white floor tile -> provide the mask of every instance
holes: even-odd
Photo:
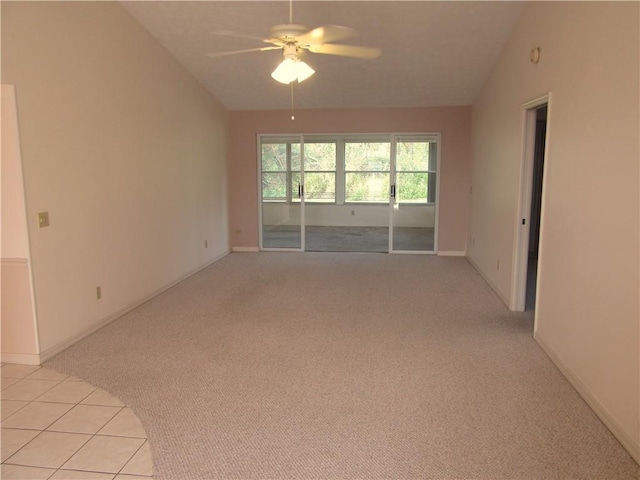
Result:
[[[3,390],[20,381],[20,379],[12,378],[2,378],[0,381],[0,390]]]
[[[68,381],[63,381],[40,397],[38,397],[38,401],[44,402],[77,403],[83,400],[97,388],[84,382]]]
[[[5,378],[24,378],[41,368],[40,366],[25,365],[17,364],[4,364],[0,369],[0,377]]]
[[[110,435],[128,437],[146,438],[147,436],[145,431],[140,421],[134,413],[128,408],[123,408],[116,416],[99,431],[99,434],[104,435]]]
[[[49,480],[114,480],[114,474],[93,472],[82,471],[68,470],[61,470],[56,471],[56,472]]]
[[[124,405],[118,398],[100,389],[97,389],[81,402],[81,404],[95,405],[110,406],[118,406],[123,407]]]
[[[118,473],[129,461],[144,442],[144,439],[119,437],[99,436],[94,437],[85,445],[68,461],[62,466],[66,469],[83,470],[110,473]],[[104,454],[109,451],[109,455]]]
[[[1,420],[5,419],[12,415],[23,407],[29,403],[25,401],[11,400],[1,400]]]
[[[3,462],[14,454],[41,433],[35,430],[12,429],[2,428],[1,447],[1,461]]]
[[[0,468],[0,477],[4,480],[47,480],[55,470],[53,469],[29,467],[13,465],[2,464]]]
[[[134,475],[153,476],[153,465],[151,452],[148,441],[143,444],[143,445],[133,457],[119,473],[124,474]]]
[[[2,400],[16,400],[31,401],[37,398],[53,388],[61,382],[52,380],[23,379],[13,385],[2,391]]]
[[[32,379],[58,380],[64,380],[69,378],[69,375],[60,373],[46,368],[42,368],[30,374],[27,378]]]
[[[6,461],[6,463],[18,465],[54,468],[58,468],[76,453],[91,437],[91,435],[51,432],[43,432]]]
[[[153,461],[146,434],[137,416],[116,397],[75,377],[37,366],[2,364],[1,369],[2,405],[1,409],[2,419],[0,478],[8,480],[15,479],[42,480],[148,480],[152,479]]]
[[[76,405],[63,416],[54,423],[49,426],[46,430],[55,431],[77,433],[85,433],[92,434],[96,433],[110,421],[121,409],[121,407],[98,406],[90,405]]]
[[[114,480],[149,480],[154,477],[145,476],[131,475],[122,474],[120,474],[116,476]]]
[[[31,402],[2,422],[2,426],[8,428],[34,429],[41,430],[45,429],[61,417],[71,409],[72,405],[56,403]]]
[[[154,477],[145,476],[131,475],[122,474],[120,474],[116,476],[114,480],[149,480]]]

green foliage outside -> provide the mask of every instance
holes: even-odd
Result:
[[[429,166],[429,143],[422,141],[414,142],[403,141],[396,143],[396,193],[397,201],[403,203],[424,203],[428,197],[429,179],[429,175],[436,175],[427,173]]]
[[[390,186],[391,146],[389,142],[345,142],[345,202],[388,203]],[[300,144],[274,143],[263,143],[262,148],[262,191],[263,201],[298,201],[298,186],[300,182]],[[435,173],[428,173],[429,161],[429,143],[422,141],[396,143],[396,201],[404,203],[426,203],[430,184],[435,186]],[[304,144],[305,168],[305,202],[334,203],[336,198],[336,142],[319,142]],[[290,145],[291,158],[288,166],[287,145]],[[289,193],[287,189],[287,181],[289,181]],[[430,182],[429,175],[434,175]]]

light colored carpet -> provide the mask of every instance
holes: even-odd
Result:
[[[153,451],[156,479],[276,478],[281,479],[638,479],[640,469],[544,354],[532,338],[531,315],[510,313],[465,259],[428,256],[310,253],[232,254],[56,356],[45,366],[79,377],[118,396],[136,412],[147,431]]]

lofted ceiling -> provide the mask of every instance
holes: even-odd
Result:
[[[303,59],[316,70],[316,74],[302,83],[294,85],[295,108],[345,108],[446,106],[471,105],[479,93],[524,7],[524,2],[495,1],[311,1],[295,0],[293,4],[293,21],[311,28],[328,24],[347,26],[357,30],[359,36],[341,43],[381,48],[383,52],[378,59],[366,60],[307,53]],[[266,39],[271,26],[289,22],[289,1],[122,1],[122,5],[188,70],[229,110],[269,110],[290,108],[291,87],[274,81],[270,74],[282,59],[280,51],[254,52],[215,58],[205,55],[209,53],[268,46],[257,40],[216,35],[211,32],[228,30]]]

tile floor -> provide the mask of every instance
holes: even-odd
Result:
[[[42,479],[61,480],[150,480],[153,474],[152,457],[146,434],[140,422],[133,412],[115,397],[78,379],[38,366],[4,364],[0,367],[1,405],[1,455],[0,478],[7,480],[14,479],[37,480]]]

